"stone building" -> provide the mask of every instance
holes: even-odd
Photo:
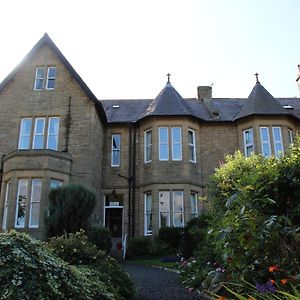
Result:
[[[266,156],[281,156],[287,150],[300,126],[300,98],[275,98],[257,81],[248,98],[212,98],[211,87],[199,86],[197,98],[183,98],[168,80],[165,86],[155,99],[131,100],[98,100],[46,33],[21,62],[0,85],[0,153],[1,165],[0,222],[2,230],[15,229],[28,232],[37,238],[45,238],[45,218],[48,206],[48,194],[51,188],[70,183],[80,183],[96,193],[97,204],[94,214],[95,221],[105,225],[113,232],[115,245],[125,236],[155,235],[161,226],[182,226],[193,217],[201,213],[202,205],[198,198],[205,195],[209,176],[224,159],[224,155],[239,149],[248,157],[253,151]]]

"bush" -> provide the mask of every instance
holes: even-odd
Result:
[[[54,237],[49,240],[48,245],[54,252],[58,256],[67,262],[71,264],[78,265],[87,265],[95,263],[99,259],[104,256],[104,252],[99,252],[95,245],[88,241],[88,238],[83,230],[81,230],[75,234],[70,234],[69,237],[64,236],[58,237]]]
[[[202,213],[201,215],[197,217],[190,220],[185,226],[182,241],[182,256],[185,258],[189,258],[194,254],[196,250],[202,249],[205,242],[206,236],[210,222],[211,218],[209,214],[207,213]]]
[[[12,231],[9,233],[0,233],[0,284],[1,288],[0,293],[0,299],[25,299],[43,299],[47,300],[66,299],[90,300],[95,299],[105,299],[110,300],[117,299],[115,295],[107,290],[106,284],[99,280],[95,280],[90,277],[90,272],[94,273],[96,271],[88,270],[78,270],[75,266],[71,266],[59,258],[53,255],[52,253],[42,242],[35,240],[28,235]]]
[[[112,246],[112,240],[111,233],[108,228],[105,227],[97,224],[93,224],[91,225],[90,225],[87,232],[88,238],[89,241],[95,245],[98,249],[99,250],[103,250],[107,254],[108,254]]]
[[[132,283],[129,277],[119,266],[114,259],[105,256],[103,251],[99,251],[95,245],[88,241],[88,239],[83,230],[75,234],[71,234],[67,237],[63,236],[50,239],[48,245],[53,251],[58,256],[71,264],[78,265],[83,272],[88,275],[91,281],[95,280],[103,282],[106,286],[108,291],[114,295],[115,299],[131,299],[134,292]]]
[[[129,238],[127,252],[126,257],[129,259],[135,259],[141,257],[146,257],[151,253],[152,243],[151,239],[147,237],[134,237],[130,239]]]
[[[180,247],[183,234],[183,228],[177,227],[163,227],[161,228],[160,228],[158,233],[158,237],[160,241],[166,243],[169,247],[175,251],[179,249]]]
[[[74,233],[82,229],[87,230],[89,223],[89,219],[96,203],[96,199],[94,194],[82,186],[74,184],[70,184],[70,185],[51,190],[49,194],[49,216],[47,217],[48,237],[59,236],[65,234]]]

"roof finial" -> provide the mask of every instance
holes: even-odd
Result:
[[[256,72],[254,75],[256,76],[256,83],[260,83],[258,79],[258,75],[260,75]]]
[[[169,73],[165,74],[167,75],[168,79],[167,83],[170,84],[170,78],[171,74]]]

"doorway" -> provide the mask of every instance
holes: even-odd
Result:
[[[121,250],[122,246],[123,220],[123,208],[117,207],[105,207],[105,227],[107,227],[110,231],[112,235],[112,250]]]

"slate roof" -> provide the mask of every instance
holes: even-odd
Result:
[[[238,114],[235,118],[235,120],[252,115],[285,115],[289,114],[282,106],[279,101],[272,96],[259,82],[257,82],[249,96],[246,102],[243,106]]]
[[[94,102],[97,110],[100,115],[102,120],[105,122],[107,121],[105,112],[100,101],[96,97],[89,88],[65,57],[52,40],[46,32],[44,35],[30,51],[19,64],[0,84],[0,93],[4,89],[7,84],[12,80],[20,69],[25,63],[29,59],[34,56],[37,51],[43,46],[47,44],[58,57],[63,64],[73,77],[90,100]]]

